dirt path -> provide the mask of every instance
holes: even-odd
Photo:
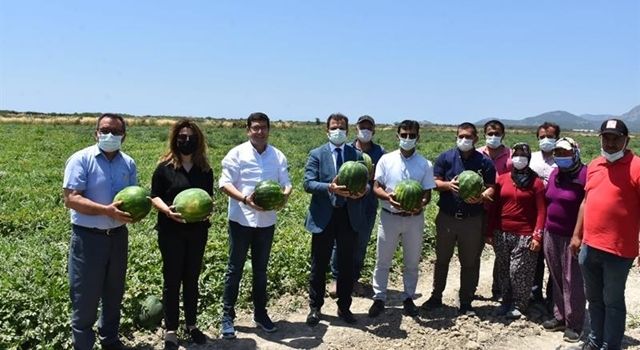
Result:
[[[530,307],[527,319],[513,321],[491,316],[498,303],[487,299],[473,301],[479,317],[457,317],[457,292],[459,285],[459,266],[457,261],[452,261],[443,302],[447,305],[442,309],[420,313],[419,317],[414,318],[403,316],[401,299],[402,279],[391,280],[387,311],[373,320],[365,315],[372,302],[369,298],[354,298],[351,310],[359,320],[355,326],[349,325],[337,318],[335,301],[327,298],[322,311],[323,315],[321,323],[313,328],[306,326],[305,321],[307,311],[306,296],[286,296],[275,302],[269,307],[271,316],[279,329],[276,333],[268,334],[254,327],[251,320],[251,314],[245,313],[239,316],[236,322],[239,337],[233,341],[217,339],[218,331],[214,329],[209,330],[210,340],[208,344],[201,346],[182,344],[187,349],[289,349],[293,348],[336,349],[434,349],[441,350],[464,349],[534,349],[538,350],[555,349],[579,349],[578,344],[565,343],[562,339],[562,332],[545,332],[540,323],[550,317],[541,306]],[[628,314],[627,329],[624,346],[630,349],[640,349],[640,269],[634,265],[627,284],[627,302]],[[477,294],[482,297],[490,297],[493,255],[489,250],[485,250],[481,267],[480,283]],[[421,305],[429,296],[431,288],[433,260],[423,262],[417,291],[422,294],[416,301],[416,305]],[[160,331],[155,335],[136,337],[136,343],[159,349],[163,348]]]

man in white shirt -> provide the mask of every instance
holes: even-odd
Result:
[[[388,278],[392,260],[400,238],[402,243],[404,267],[403,272],[404,289],[403,298],[404,313],[409,316],[417,316],[418,310],[413,301],[417,284],[420,258],[422,249],[424,222],[424,208],[431,199],[431,189],[435,187],[432,164],[425,158],[416,152],[416,144],[419,138],[419,125],[417,121],[409,120],[404,120],[397,126],[397,137],[399,141],[399,150],[383,155],[376,166],[374,188],[375,193],[382,203],[377,238],[377,246],[376,263],[373,276],[374,302],[368,312],[370,317],[376,317],[384,310],[386,298]],[[414,180],[421,184],[423,190],[421,206],[411,211],[405,211],[395,197],[395,189],[398,184],[407,179]]]
[[[266,114],[257,112],[250,115],[247,120],[247,135],[250,140],[231,149],[222,161],[222,171],[218,187],[229,196],[228,214],[229,224],[229,242],[230,252],[223,296],[223,310],[221,330],[222,337],[226,339],[235,339],[234,321],[236,304],[240,282],[249,247],[251,252],[253,283],[254,323],[268,333],[277,330],[266,311],[267,295],[267,267],[275,229],[276,217],[275,211],[266,211],[254,203],[253,192],[256,185],[262,180],[273,180],[280,184],[286,199],[290,195],[292,188],[289,176],[287,159],[281,151],[268,144],[270,128],[269,119]]]
[[[545,122],[538,127],[536,136],[539,141],[540,151],[532,153],[529,167],[536,172],[543,181],[546,189],[550,173],[556,166],[553,155],[553,151],[556,143],[560,136],[560,126],[551,122]],[[543,287],[544,273],[544,255],[539,253],[532,291],[532,298],[534,302],[543,302],[544,300],[542,291]],[[552,297],[551,283],[548,283],[546,288],[547,304],[552,305],[550,302]]]

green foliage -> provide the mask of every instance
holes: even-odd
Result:
[[[62,199],[62,178],[66,159],[74,152],[93,143],[94,125],[52,125],[0,123],[0,242],[0,257],[3,263],[0,278],[0,348],[47,349],[70,349],[70,312],[67,275],[67,260],[70,231],[69,216]],[[327,141],[324,124],[309,123],[285,129],[272,128],[269,141],[284,152],[288,159],[294,189],[286,206],[278,212],[278,222],[268,272],[270,297],[275,298],[286,293],[306,293],[309,272],[310,236],[304,229],[304,220],[310,197],[302,188],[303,171],[309,151]],[[140,304],[150,295],[160,296],[162,288],[161,259],[154,229],[157,214],[153,213],[130,227],[127,285],[123,303],[121,332],[128,333],[135,329]],[[228,255],[227,226],[227,197],[217,191],[214,195],[214,208],[200,282],[200,322],[203,327],[217,324],[220,314],[224,276]],[[168,126],[146,125],[131,125],[122,149],[137,161],[140,186],[149,188],[152,174],[159,158],[166,150]],[[220,161],[229,149],[247,139],[244,127],[230,128],[205,128],[208,145],[208,155],[216,178],[221,173]],[[421,130],[418,151],[432,161],[443,151],[454,146],[455,135],[453,130],[426,128]],[[430,251],[434,245],[434,218],[437,213],[437,193],[433,192],[433,200],[427,208],[424,251]],[[598,137],[571,135],[583,146],[583,160],[589,160],[599,152]],[[396,130],[379,127],[374,138],[388,150],[397,150]],[[370,279],[375,260],[375,229],[370,241],[362,279]],[[238,307],[250,307],[250,278],[243,278]],[[528,141],[536,148],[533,134],[508,133],[509,142]],[[394,263],[397,268],[402,262],[398,253]]]

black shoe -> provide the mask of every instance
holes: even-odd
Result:
[[[432,309],[439,308],[443,306],[442,300],[443,299],[432,296],[426,301],[421,305],[421,308],[426,309]]]
[[[315,326],[319,323],[321,314],[319,309],[311,307],[310,310],[309,314],[307,316],[306,320],[306,324],[309,326]]]
[[[275,325],[266,313],[264,315],[260,316],[254,316],[253,320],[256,326],[259,327],[268,333],[272,333],[277,331],[277,327]]]
[[[418,310],[413,301],[411,298],[408,298],[403,301],[403,307],[405,315],[412,317],[414,317],[418,315]]]
[[[599,350],[600,348],[592,343],[588,338],[584,343],[581,349],[584,350]]]
[[[207,338],[198,328],[188,329],[188,327],[185,331],[191,338],[192,341],[197,344],[205,344],[207,340]]]
[[[115,342],[107,344],[102,344],[102,346],[101,346],[103,350],[128,350],[132,348],[126,346],[119,340],[115,341]]]
[[[551,319],[543,322],[542,325],[545,330],[550,331],[562,331],[566,328],[564,322],[559,320],[554,317],[554,318]]]
[[[178,350],[179,348],[178,344],[175,343],[171,341],[164,341],[164,350]]]
[[[385,304],[384,301],[375,299],[373,303],[368,312],[368,316],[373,318],[378,316],[383,312],[385,308]]]
[[[471,317],[475,317],[476,315],[476,313],[475,309],[470,305],[472,304],[461,304],[459,309],[458,311],[459,315],[465,315]]]
[[[357,321],[353,314],[350,310],[342,310],[338,309],[337,316],[341,319],[347,323],[351,324],[355,324]]]
[[[502,295],[500,291],[492,291],[491,301],[499,301],[501,299]]]

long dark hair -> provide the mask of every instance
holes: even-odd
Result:
[[[211,168],[209,164],[206,152],[206,142],[205,137],[198,125],[192,119],[179,119],[172,127],[170,131],[168,143],[168,149],[164,155],[160,159],[159,163],[166,162],[175,168],[182,166],[180,155],[180,153],[177,147],[177,137],[181,129],[186,127],[192,130],[198,141],[198,144],[196,149],[192,155],[193,164],[197,166],[205,172],[208,172]]]

